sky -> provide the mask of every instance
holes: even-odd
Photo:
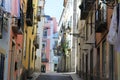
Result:
[[[63,0],[46,0],[45,3],[45,13],[46,15],[50,15],[52,17],[56,17],[58,23],[61,16],[63,9]]]

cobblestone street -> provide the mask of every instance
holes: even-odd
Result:
[[[73,80],[71,76],[67,75],[41,75],[35,80]]]
[[[77,75],[74,73],[44,73],[38,74],[40,73],[34,73],[33,76],[32,80],[83,80],[79,78],[78,75]]]

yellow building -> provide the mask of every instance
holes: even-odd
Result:
[[[23,48],[23,57],[22,61],[23,67],[23,74],[25,77],[25,73],[28,77],[34,70],[35,65],[36,53],[36,49],[40,48],[39,47],[38,42],[37,44],[37,39],[38,41],[36,34],[37,36],[37,17],[36,19],[37,15],[37,11],[38,5],[37,7],[38,0],[33,0],[35,1],[31,0],[24,0],[24,5],[25,3],[24,8],[25,8],[24,11],[25,16],[24,23],[25,21],[24,25],[25,23],[24,32],[24,41],[23,45],[24,43]]]

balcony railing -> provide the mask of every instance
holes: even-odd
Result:
[[[20,18],[19,19],[15,17],[12,18],[12,29],[14,33],[19,34],[23,34],[24,26],[24,16],[23,11],[20,11]]]
[[[83,0],[80,6],[79,7],[81,10],[81,20],[86,19],[90,10],[92,7],[95,1],[96,0]]]
[[[106,30],[107,28],[107,24],[105,16],[103,12],[103,10],[98,9],[96,12],[96,19],[95,24],[96,22],[95,26],[97,26],[95,28],[96,32],[102,32]]]
[[[41,61],[44,62],[49,62],[49,60],[46,56],[46,53],[42,53],[41,55],[42,55]]]
[[[22,10],[20,12],[20,19],[18,19],[18,25],[19,29],[18,30],[18,34],[22,34],[24,31],[24,14]]]
[[[42,62],[48,62],[50,61],[46,58],[42,58]]]
[[[27,5],[26,18],[27,27],[28,26],[32,26],[33,24],[33,11],[32,0],[28,0]]]

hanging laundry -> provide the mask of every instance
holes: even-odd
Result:
[[[12,9],[11,13],[13,17],[21,18],[20,17],[20,0],[12,0]]]
[[[113,10],[113,13],[110,25],[110,27],[107,37],[107,41],[111,44],[115,46],[115,50],[119,52],[120,52],[120,35],[119,37],[120,33],[120,25],[119,24],[120,22],[117,21],[120,21],[119,18],[120,20],[119,15],[120,11],[120,7],[119,9],[120,5],[119,4],[115,6]]]

